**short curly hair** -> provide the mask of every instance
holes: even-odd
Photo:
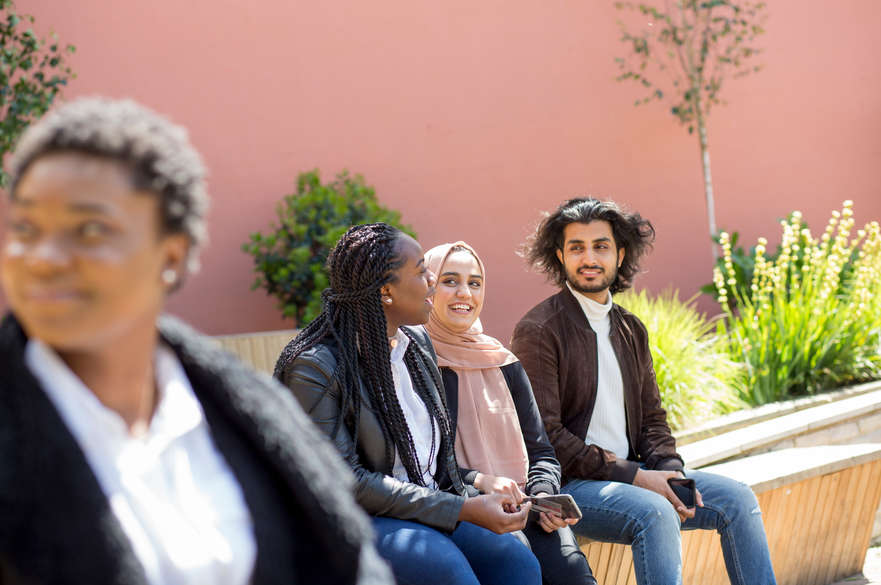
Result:
[[[570,199],[562,203],[555,212],[546,215],[522,249],[522,254],[530,265],[546,275],[548,279],[559,286],[566,284],[566,269],[557,257],[557,251],[563,249],[565,227],[572,223],[589,223],[595,220],[607,221],[611,225],[616,248],[625,248],[624,259],[610,288],[612,294],[626,290],[632,286],[633,279],[639,271],[639,262],[652,247],[655,236],[655,231],[651,223],[637,213],[625,211],[614,202],[587,197]]]
[[[17,185],[29,167],[39,158],[56,152],[77,152],[118,161],[131,169],[133,188],[156,193],[159,197],[163,233],[183,233],[190,239],[186,268],[191,272],[198,270],[198,252],[206,240],[205,217],[208,201],[205,185],[205,170],[201,158],[188,139],[186,130],[166,118],[131,100],[114,100],[96,97],[77,99],[52,111],[26,131],[19,141],[10,163],[11,174],[10,195],[14,199]]]

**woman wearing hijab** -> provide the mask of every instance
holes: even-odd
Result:
[[[484,304],[486,270],[476,251],[462,241],[433,247],[425,255],[426,264],[438,277],[432,311],[426,329],[436,350],[452,422],[456,429],[455,449],[460,465],[473,470],[465,475],[482,493],[506,493],[520,500],[524,495],[557,494],[560,488],[560,465],[549,442],[526,374],[518,359],[496,339],[484,334],[479,316]],[[541,565],[543,581],[550,585],[576,584],[591,585],[597,583],[569,525],[574,522],[541,511],[536,521],[530,520],[523,531]]]
[[[184,130],[134,102],[91,98],[74,101],[50,113],[21,138],[13,161],[0,266],[3,290],[11,312],[0,322],[0,584],[213,585],[392,583],[391,576],[374,549],[368,520],[351,497],[352,474],[283,387],[251,371],[179,321],[160,315],[166,299],[194,268],[204,235],[204,169]]]

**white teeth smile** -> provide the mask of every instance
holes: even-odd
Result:
[[[464,304],[455,304],[450,306],[450,309],[456,311],[469,311],[473,309],[469,306]]]

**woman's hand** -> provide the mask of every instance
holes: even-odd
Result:
[[[525,496],[516,482],[512,479],[506,477],[489,475],[489,474],[478,473],[475,478],[473,485],[482,493],[487,494],[503,494],[512,497],[517,505],[521,504]]]
[[[555,531],[568,525],[575,525],[579,520],[575,518],[564,519],[559,516],[545,512],[540,512],[538,522],[542,529],[549,533]],[[535,493],[534,495],[542,495],[546,492]]]
[[[459,520],[470,522],[499,534],[520,530],[525,526],[531,506],[530,502],[525,503],[517,509],[517,505],[509,494],[494,493],[467,498],[459,514]]]
[[[540,512],[538,522],[542,529],[549,533],[557,530],[566,526],[576,524],[579,519],[573,518],[564,519],[554,514],[549,514],[545,512]]]

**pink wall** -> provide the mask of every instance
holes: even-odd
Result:
[[[203,272],[171,301],[170,309],[211,334],[289,327],[263,292],[250,290],[252,263],[239,248],[249,232],[269,225],[277,199],[290,190],[298,172],[318,166],[328,178],[344,167],[364,175],[387,205],[401,210],[425,246],[463,238],[480,250],[489,269],[489,297],[484,319],[488,332],[506,340],[519,315],[553,290],[524,268],[514,252],[544,211],[573,194],[612,196],[654,221],[659,239],[638,285],[657,290],[674,285],[687,297],[711,277],[697,141],[677,125],[664,104],[633,108],[637,88],[616,83],[614,57],[623,54],[612,1],[513,2],[452,0],[438,3],[340,1],[336,2],[209,0],[135,2],[19,0],[19,7],[34,14],[41,30],[55,29],[78,50],[72,62],[79,75],[65,95],[131,96],[185,124],[210,167],[214,206],[210,219],[211,244],[203,256]],[[777,237],[776,219],[797,208],[818,228],[843,199],[855,199],[857,222],[881,217],[878,161],[881,156],[881,45],[881,2],[856,0],[826,3],[779,0],[772,3],[763,42],[765,71],[728,86],[728,105],[713,112],[710,127],[719,227],[740,230],[750,243],[759,235]]]

